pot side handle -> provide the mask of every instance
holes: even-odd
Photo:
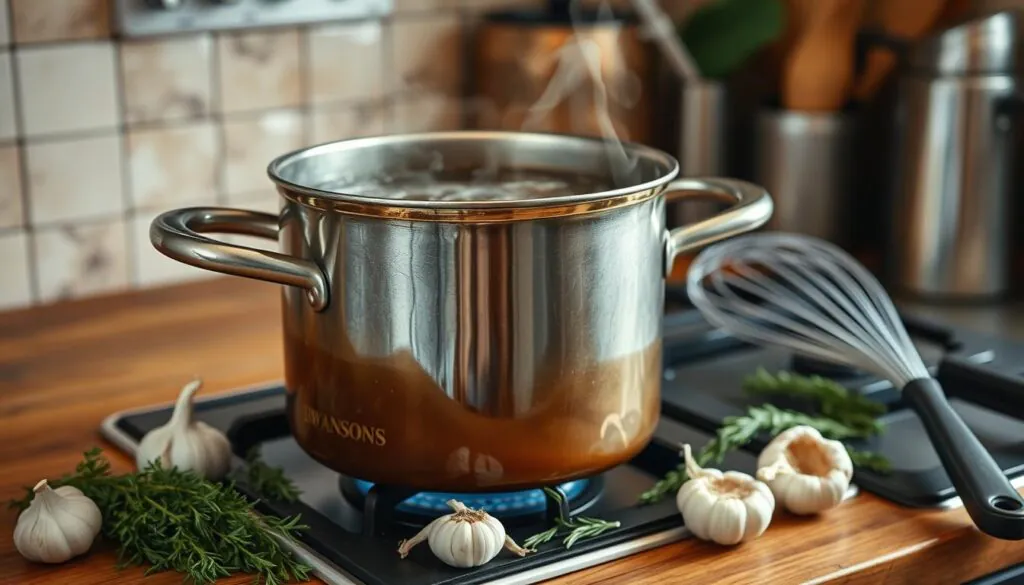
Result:
[[[666,202],[690,197],[718,199],[732,203],[731,207],[716,215],[699,222],[670,230],[667,238],[665,275],[670,274],[676,257],[681,253],[708,245],[715,242],[756,229],[766,223],[771,217],[773,210],[773,202],[769,194],[764,188],[748,182],[733,179],[717,178],[688,178],[673,180],[665,189]]]
[[[321,269],[311,261],[274,252],[220,242],[200,235],[206,233],[238,234],[277,240],[279,231],[278,216],[270,214],[245,210],[210,207],[195,207],[175,210],[161,214],[151,223],[150,240],[158,251],[175,260],[200,268],[227,274],[246,277],[305,289],[309,301],[315,310],[320,311],[328,306],[327,280]]]

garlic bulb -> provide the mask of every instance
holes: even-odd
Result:
[[[15,546],[21,555],[31,561],[47,563],[62,563],[87,551],[100,531],[102,520],[101,512],[95,503],[78,489],[71,486],[62,486],[52,490],[45,478],[33,488],[35,495],[29,506],[18,518],[13,538]]]
[[[759,455],[757,477],[767,483],[781,506],[796,514],[813,514],[838,506],[842,501],[851,481],[853,470],[852,462],[843,444],[838,441],[825,439],[816,429],[808,426],[795,426],[777,435]]]
[[[702,469],[693,458],[689,444],[683,447],[688,481],[678,490],[676,503],[686,525],[694,535],[703,540],[708,540],[725,545],[732,545],[753,539],[761,535],[770,524],[775,505],[773,495],[766,485],[741,472],[729,471],[724,473],[715,469]]]
[[[180,470],[190,470],[207,479],[216,480],[223,478],[230,470],[232,454],[230,444],[224,434],[203,422],[192,420],[193,410],[192,400],[194,395],[202,385],[201,381],[195,380],[184,387],[179,395],[169,422],[165,425],[149,432],[141,441],[136,454],[136,465],[141,470],[157,459],[165,468],[176,467]]]
[[[462,568],[480,566],[492,560],[503,548],[507,548],[519,556],[525,556],[529,551],[518,546],[505,532],[503,525],[496,519],[485,512],[468,508],[460,502],[450,499],[447,503],[455,512],[438,518],[425,527],[413,538],[401,541],[398,551],[401,558],[405,558],[414,546],[426,540],[434,554],[443,562],[451,566]]]

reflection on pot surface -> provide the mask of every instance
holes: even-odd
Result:
[[[300,446],[327,466],[355,478],[425,490],[463,491],[510,489],[558,482],[597,473],[629,459],[647,444],[658,418],[661,365],[660,335],[665,272],[677,254],[764,224],[772,209],[766,192],[750,184],[723,179],[674,180],[679,165],[668,155],[643,146],[570,136],[501,132],[457,132],[349,140],[281,156],[269,168],[284,200],[279,217],[235,210],[200,208],[166,213],[153,223],[153,245],[171,257],[200,267],[282,283],[285,362],[290,424]],[[701,195],[732,200],[733,206],[715,218],[668,232],[663,225],[666,199]],[[206,230],[277,238],[282,254],[221,244],[198,234]]]

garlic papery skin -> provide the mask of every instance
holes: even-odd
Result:
[[[795,426],[777,435],[764,449],[759,456],[757,477],[767,483],[780,505],[787,510],[798,515],[814,514],[836,507],[843,501],[853,475],[853,464],[845,447],[841,442],[824,438],[817,429],[807,426]]]
[[[102,515],[97,505],[77,488],[70,486],[62,486],[52,490],[45,478],[33,488],[34,496],[29,506],[18,518],[13,537],[15,546],[21,555],[31,561],[54,564],[65,562],[87,551],[100,531],[102,520]]]
[[[447,503],[455,512],[435,519],[411,539],[400,542],[398,551],[401,558],[405,558],[414,546],[426,540],[434,555],[449,566],[464,568],[480,566],[492,560],[503,548],[507,548],[519,556],[525,556],[529,551],[519,546],[507,535],[500,521],[481,510],[472,510],[456,500],[450,500]]]
[[[684,445],[683,450],[688,481],[679,489],[676,499],[677,506],[687,527],[698,538],[724,545],[732,545],[758,538],[767,528],[771,521],[775,506],[774,496],[765,484],[744,473],[732,471],[724,472],[714,469],[703,469],[695,462],[689,445]]]
[[[195,380],[184,387],[180,393],[169,422],[165,425],[152,430],[140,442],[136,455],[136,463],[139,470],[143,470],[154,461],[159,460],[164,468],[175,467],[183,471],[190,470],[207,479],[218,480],[227,475],[231,468],[232,453],[229,441],[223,433],[203,422],[193,420],[193,396],[200,388],[203,382]]]

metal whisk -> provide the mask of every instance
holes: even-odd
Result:
[[[984,532],[998,538],[1016,540],[1024,538],[1024,502],[990,455],[947,402],[941,386],[928,372],[885,290],[869,272],[843,250],[821,239],[781,233],[762,233],[738,237],[705,249],[695,260],[688,273],[688,297],[710,323],[754,344],[782,346],[800,354],[869,371],[901,388],[905,399],[920,417],[934,447],[972,520]]]

